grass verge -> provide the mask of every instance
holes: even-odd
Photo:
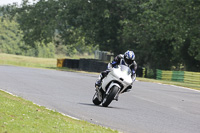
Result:
[[[0,132],[3,133],[19,133],[17,132],[30,133],[34,132],[43,133],[56,133],[60,132],[67,133],[114,133],[118,132],[87,122],[79,120],[75,120],[61,114],[55,111],[49,110],[42,106],[40,106],[36,105],[29,101],[23,99],[19,97],[13,96],[0,90],[0,122]]]
[[[52,58],[40,58],[32,57],[24,56],[16,55],[6,54],[0,53],[0,65],[12,65],[17,66],[32,67],[45,68],[52,67],[56,67],[57,61],[56,59]]]

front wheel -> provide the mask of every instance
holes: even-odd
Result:
[[[119,88],[120,87],[114,86],[110,89],[110,90],[108,94],[108,95],[105,96],[102,103],[102,106],[107,107],[112,101],[118,92]]]

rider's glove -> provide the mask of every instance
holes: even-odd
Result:
[[[135,70],[132,70],[132,75],[131,76],[133,80],[132,84],[135,80],[136,78],[136,75]]]
[[[108,70],[112,69],[112,64],[110,63],[109,62],[107,68]]]
[[[135,73],[135,70],[132,70],[132,75],[136,74]]]

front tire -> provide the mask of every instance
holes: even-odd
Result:
[[[105,95],[105,99],[104,97],[102,104],[103,107],[107,107],[112,101],[118,92],[119,88],[120,87],[114,86],[110,89],[110,91],[106,97]]]

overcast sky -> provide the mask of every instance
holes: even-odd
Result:
[[[22,2],[22,0],[0,0],[0,6],[6,5],[14,3],[18,3],[19,6]],[[35,1],[33,0],[28,0],[31,1]],[[35,0],[37,1],[39,0]]]
[[[4,5],[11,4],[15,2],[18,2],[16,3],[21,4],[22,0],[0,0],[0,4],[1,6]]]

